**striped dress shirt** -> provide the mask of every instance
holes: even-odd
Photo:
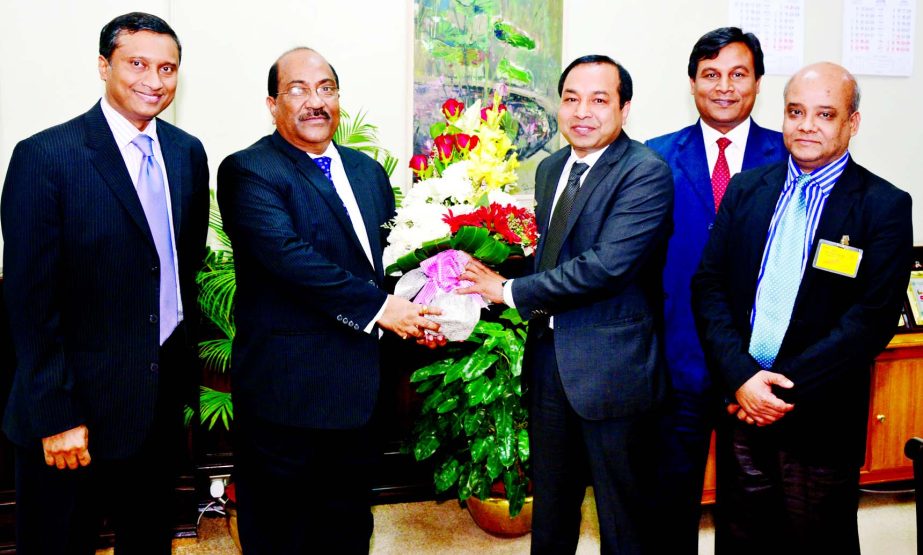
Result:
[[[845,152],[839,159],[813,171],[811,180],[806,186],[807,222],[801,266],[801,276],[803,276],[810,254],[814,236],[826,201],[835,184],[842,174],[849,159],[849,153]],[[756,294],[750,316],[751,329],[756,318],[757,302],[761,293],[768,256],[774,240],[779,220],[792,199],[795,189],[794,185],[799,176],[803,173],[789,155],[787,177],[773,215],[769,228],[758,277]]]

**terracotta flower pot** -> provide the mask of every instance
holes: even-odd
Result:
[[[483,501],[474,497],[469,497],[466,502],[469,512],[478,526],[485,531],[493,535],[501,537],[517,537],[530,533],[532,521],[533,497],[528,496],[520,513],[514,517],[509,516],[509,503],[507,499],[500,497],[490,497]]]
[[[236,508],[226,508],[227,518],[229,533],[238,550],[242,552],[238,531],[237,511]]]

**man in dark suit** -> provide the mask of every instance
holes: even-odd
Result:
[[[235,465],[241,541],[246,553],[367,553],[373,525],[369,497],[373,439],[368,428],[379,388],[379,327],[421,339],[424,329],[437,330],[439,326],[424,317],[429,309],[384,293],[382,256],[386,230],[382,227],[394,214],[394,197],[383,167],[367,156],[331,142],[339,121],[339,78],[325,59],[309,48],[297,48],[282,55],[269,70],[267,103],[278,131],[224,160],[218,171],[218,199],[227,232],[234,244],[237,282],[236,322],[232,367],[236,424]],[[277,503],[281,494],[291,501],[286,506]]]
[[[157,117],[174,99],[181,53],[175,32],[162,19],[141,12],[118,16],[101,30],[98,68],[106,90],[100,102],[83,115],[19,142],[12,155],[2,195],[5,289],[18,366],[4,420],[4,431],[16,445],[17,547],[19,553],[93,553],[103,511],[112,518],[118,553],[169,553],[171,549],[175,461],[183,450],[182,410],[195,386],[195,325],[198,318],[195,278],[203,260],[208,218],[208,169],[205,151],[198,140]],[[125,510],[140,499],[145,503],[144,517]]]
[[[653,151],[630,139],[621,127],[629,112],[633,84],[627,71],[609,57],[594,55],[577,59],[565,69],[559,82],[559,126],[570,145],[542,161],[536,172],[537,219],[541,238],[537,248],[535,274],[507,281],[479,263],[470,263],[464,277],[476,283],[463,292],[479,292],[490,301],[516,307],[530,322],[526,351],[532,398],[530,417],[535,505],[532,542],[532,553],[573,553],[578,542],[581,504],[588,480],[594,487],[603,553],[650,553],[648,534],[652,521],[648,505],[654,489],[652,481],[658,411],[666,380],[662,349],[662,271],[674,192],[669,167]]]
[[[708,363],[727,396],[734,399],[726,423],[719,427],[716,544],[721,553],[859,553],[857,519],[859,469],[864,460],[871,363],[892,337],[909,276],[912,244],[911,197],[856,163],[848,153],[849,140],[859,131],[859,88],[853,76],[836,64],[820,63],[801,69],[785,87],[784,139],[789,161],[741,173],[732,180],[693,280],[693,308]]]
[[[695,44],[689,57],[688,69],[691,91],[700,117],[699,121],[678,131],[649,140],[646,144],[664,157],[671,167],[674,178],[675,196],[673,215],[674,231],[669,244],[664,274],[665,350],[671,385],[665,405],[662,426],[663,453],[659,456],[658,516],[670,524],[671,532],[659,535],[664,553],[697,553],[703,481],[711,434],[722,408],[711,382],[695,328],[690,302],[690,282],[713,224],[716,212],[731,176],[741,171],[782,160],[786,154],[780,133],[759,127],[750,117],[764,71],[763,55],[758,38],[735,27],[724,27],[706,33]]]

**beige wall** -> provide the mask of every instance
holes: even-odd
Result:
[[[341,0],[327,3],[308,0],[140,0],[128,5],[122,0],[84,0],[76,3],[59,0],[0,0],[0,177],[4,176],[14,144],[31,134],[82,113],[94,103],[103,90],[96,73],[97,34],[105,22],[128,9],[148,11],[166,18],[180,36],[184,49],[179,93],[165,117],[201,138],[208,152],[213,175],[221,159],[273,130],[265,105],[265,81],[268,67],[280,52],[297,45],[314,46],[334,64],[341,78],[343,106],[350,111],[367,110],[369,120],[379,126],[382,143],[402,159],[394,183],[407,181],[406,163],[410,155],[413,0]],[[727,23],[727,3],[708,0],[565,0],[563,62],[588,53],[609,54],[627,66],[635,81],[635,95],[627,132],[640,141],[690,124],[696,116],[684,69],[691,45],[704,32]],[[918,161],[923,151],[923,65],[923,8],[917,12],[917,44],[914,75],[910,78],[858,77],[863,90],[861,129],[851,148],[857,161],[913,194],[918,204],[914,211],[916,244],[923,244],[923,188]],[[842,0],[812,0],[806,3],[806,63],[822,60],[840,61]],[[765,76],[753,115],[760,124],[777,130],[781,125],[783,76]]]

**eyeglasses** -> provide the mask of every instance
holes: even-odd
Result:
[[[322,85],[313,90],[309,87],[296,85],[285,91],[281,91],[277,93],[278,96],[287,95],[298,98],[309,96],[312,92],[316,92],[317,96],[323,99],[330,99],[336,97],[340,91],[336,86],[330,85]]]

